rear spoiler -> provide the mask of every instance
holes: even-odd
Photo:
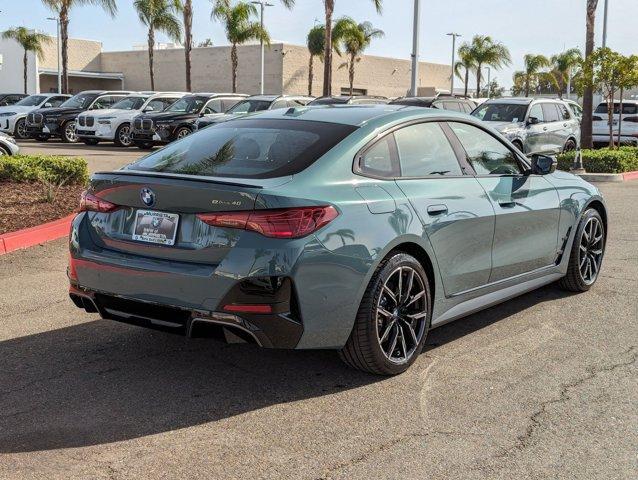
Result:
[[[156,172],[129,170],[118,170],[114,171],[109,171],[97,172],[92,175],[92,178],[100,175],[117,176],[123,175],[126,176],[134,176],[138,177],[142,176],[149,177],[161,178],[178,179],[208,183],[213,183],[240,187],[261,189],[264,188],[262,185],[246,182],[245,183],[229,181],[228,179],[220,177],[211,177],[191,175],[166,173],[162,172]]]

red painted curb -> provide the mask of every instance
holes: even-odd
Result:
[[[76,214],[69,215],[69,216],[33,227],[12,232],[0,235],[0,255],[5,254],[10,252],[57,239],[68,235],[71,222]]]
[[[638,171],[630,171],[632,172],[627,172],[623,173],[623,181],[632,180],[638,179]]]

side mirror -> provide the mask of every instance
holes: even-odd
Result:
[[[43,108],[52,108],[53,105],[49,102],[46,102],[43,106]]]
[[[539,119],[536,117],[529,117],[527,123],[529,125],[535,125],[540,123]]]
[[[554,158],[546,155],[534,154],[531,158],[531,174],[544,175],[550,174],[555,172],[557,165],[557,160]]]

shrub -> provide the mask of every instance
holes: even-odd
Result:
[[[58,185],[73,184],[84,185],[88,183],[89,176],[87,162],[82,158],[74,157],[39,155],[17,155],[13,156],[0,156],[0,180],[8,180],[18,182],[38,182],[51,185]]]
[[[611,150],[607,148],[596,150],[582,150],[583,165],[586,171],[590,173],[620,173],[632,171],[638,171],[638,148],[625,146],[615,150]],[[568,171],[573,164],[576,153],[577,152],[573,151],[557,155],[558,169]]]

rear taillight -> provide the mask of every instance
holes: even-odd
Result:
[[[118,209],[120,207],[118,205],[111,203],[85,191],[81,195],[80,201],[79,212],[86,211],[91,211],[105,213],[111,212]]]
[[[209,225],[230,228],[236,228],[254,231],[268,237],[279,238],[298,238],[306,236],[321,228],[338,216],[337,210],[331,206],[320,206],[318,207],[303,207],[283,209],[231,212],[222,212],[198,214],[198,218]]]

